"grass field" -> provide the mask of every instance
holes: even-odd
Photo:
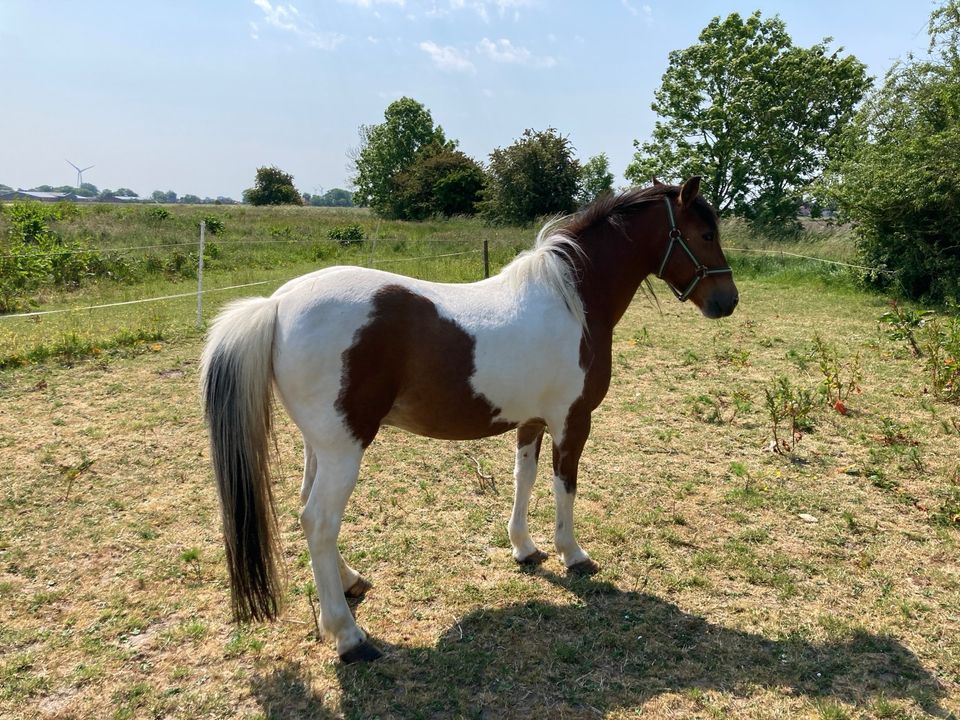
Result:
[[[369,451],[340,536],[343,555],[375,585],[354,612],[387,657],[369,666],[341,666],[331,646],[316,639],[308,558],[297,515],[301,461],[297,433],[281,410],[278,425],[278,497],[288,580],[285,609],[278,623],[239,627],[231,623],[219,523],[197,393],[198,332],[162,327],[156,338],[65,364],[52,359],[0,372],[0,717],[99,718],[827,718],[958,717],[960,707],[960,408],[934,399],[922,364],[878,325],[885,301],[851,288],[845,277],[774,259],[763,265],[740,261],[741,306],[731,318],[713,323],[661,291],[662,310],[639,296],[616,331],[614,379],[583,456],[576,513],[580,542],[603,567],[592,579],[567,578],[556,558],[529,572],[511,561],[506,529],[511,503],[513,436],[448,444],[385,429]],[[763,394],[783,375],[796,387],[814,389],[822,380],[814,341],[816,336],[835,354],[845,378],[859,365],[861,391],[848,398],[846,416],[819,402],[792,453],[770,453],[771,430]],[[531,531],[542,548],[552,547],[553,509],[546,453],[532,503]],[[495,479],[495,489],[477,479],[475,460]]]

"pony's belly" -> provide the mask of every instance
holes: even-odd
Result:
[[[402,429],[422,436],[446,440],[473,440],[497,435],[517,427],[517,423],[496,419],[495,408],[474,398],[472,403],[455,403],[419,402],[409,398],[398,398],[386,417],[382,420],[382,424]]]

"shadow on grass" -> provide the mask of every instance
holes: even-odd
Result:
[[[649,594],[621,591],[609,584],[588,579],[569,579],[542,572],[536,574],[569,590],[580,600],[569,606],[535,602],[473,612],[448,629],[434,648],[412,648],[378,643],[387,657],[368,665],[339,666],[338,673],[343,693],[341,711],[346,718],[495,717],[598,716],[619,708],[637,708],[663,692],[683,692],[695,701],[702,691],[715,690],[746,697],[761,689],[817,701],[839,701],[862,706],[878,699],[912,698],[931,714],[947,717],[936,701],[946,693],[934,676],[895,638],[853,630],[834,642],[814,643],[797,636],[776,640],[714,624]],[[298,665],[289,665],[254,682],[254,691],[269,719],[334,717],[309,690],[309,679]]]

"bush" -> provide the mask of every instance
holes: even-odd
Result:
[[[45,284],[64,286],[78,285],[102,260],[97,252],[77,242],[65,242],[49,225],[49,221],[61,219],[64,215],[64,207],[30,202],[13,204],[3,209],[10,225],[5,241],[0,246],[0,312],[10,312],[16,310],[23,295]]]
[[[960,402],[960,317],[955,315],[948,317],[936,317],[925,324],[922,330],[921,342],[924,353],[926,366],[930,376],[933,393],[937,398],[952,402]]]
[[[391,215],[402,219],[421,220],[434,215],[450,216],[475,214],[485,182],[484,172],[480,165],[462,152],[443,147],[432,146],[429,150],[420,153],[410,169],[399,174],[395,179],[396,188],[392,201]]]
[[[207,215],[202,218],[205,225],[206,231],[213,235],[220,235],[224,230],[224,222],[219,218],[212,215]]]
[[[335,226],[328,231],[328,239],[338,242],[340,246],[345,247],[357,244],[361,244],[364,240],[364,232],[359,224],[351,224]]]
[[[150,208],[147,212],[148,216],[159,223],[162,222],[170,217],[170,211],[159,205]]]
[[[255,187],[243,191],[243,197],[244,201],[253,205],[281,205],[286,204],[303,205],[303,197],[295,188],[292,175],[274,166],[272,167],[261,167],[256,170]]]
[[[868,279],[879,287],[893,285],[906,296],[939,302],[958,298],[960,283],[960,67],[958,41],[960,34],[960,3],[952,0],[933,13],[930,25],[931,49],[939,53],[930,60],[897,66],[889,73],[883,87],[870,98],[859,115],[856,128],[847,136],[847,159],[836,166],[827,183],[828,192],[836,200],[845,217],[856,222],[859,246],[866,263],[884,270]]]
[[[553,127],[543,131],[525,130],[523,136],[508,148],[498,148],[491,153],[486,190],[481,212],[488,221],[498,223],[527,224],[544,215],[571,213],[577,207],[575,198],[580,182],[580,165],[573,155],[573,148],[568,138],[561,136]]]

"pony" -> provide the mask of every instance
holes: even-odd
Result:
[[[363,454],[384,424],[438,439],[469,440],[517,430],[513,509],[507,526],[514,560],[522,564],[540,564],[549,557],[532,541],[526,520],[545,430],[550,432],[556,509],[555,548],[567,572],[591,574],[600,569],[575,539],[573,517],[579,459],[590,431],[591,414],[606,394],[610,382],[612,333],[642,282],[652,274],[666,282],[679,301],[690,300],[708,319],[731,315],[740,297],[719,243],[717,215],[700,193],[700,179],[694,176],[678,187],[661,183],[601,197],[580,213],[548,223],[540,230],[534,248],[520,254],[497,275],[471,284],[435,283],[361,267],[329,267],[289,281],[270,296],[230,302],[211,325],[201,362],[201,396],[210,436],[211,460],[220,502],[233,614],[238,622],[276,618],[282,590],[270,470],[273,391],[303,435],[304,455],[300,521],[308,544],[319,602],[321,627],[345,663],[374,660],[382,654],[355,621],[345,598],[362,596],[371,586],[339,553],[337,542],[345,507],[357,480]]]

